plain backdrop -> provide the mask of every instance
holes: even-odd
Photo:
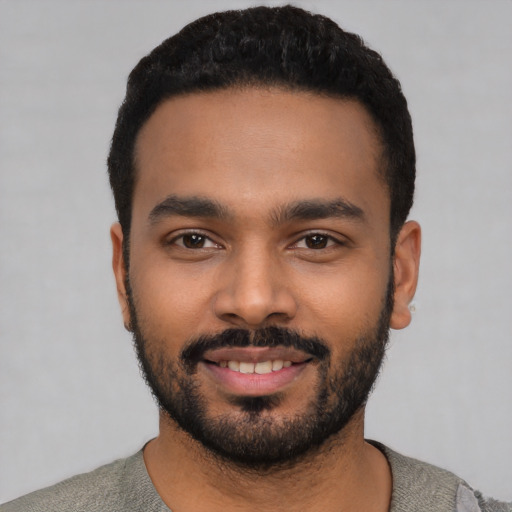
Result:
[[[157,432],[157,410],[140,376],[128,333],[123,329],[110,268],[109,227],[115,216],[107,181],[105,161],[118,107],[122,100],[128,73],[141,57],[192,19],[215,10],[255,5],[247,1],[49,1],[0,0],[0,502],[136,451]],[[381,52],[402,83],[413,118],[418,156],[417,200],[411,217],[421,221],[424,235],[423,261],[413,323],[407,330],[394,333],[384,370],[368,408],[366,435],[402,452],[453,470],[485,493],[512,500],[512,75],[512,1],[295,1],[296,5],[332,16],[343,28],[360,33],[371,46]]]

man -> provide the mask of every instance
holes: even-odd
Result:
[[[401,330],[410,322],[409,304],[416,289],[420,250],[420,227],[407,219],[414,192],[415,158],[410,117],[399,84],[377,54],[329,20],[292,7],[221,13],[195,21],[144,58],[130,74],[127,95],[119,113],[108,164],[119,220],[112,228],[113,266],[125,325],[133,334],[141,366],[160,407],[160,434],[134,456],[4,505],[1,510],[148,510],[200,511],[231,510],[502,511],[511,509],[507,504],[485,499],[455,475],[397,454],[382,445],[364,440],[364,408],[382,361],[390,327]]]

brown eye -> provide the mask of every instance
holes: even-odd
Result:
[[[310,235],[305,237],[304,239],[306,247],[310,249],[322,249],[327,247],[329,241],[329,237],[324,235],[316,234],[314,235]]]
[[[184,247],[192,249],[203,248],[207,239],[204,235],[196,234],[187,234],[182,236],[182,243]]]
[[[163,241],[163,245],[176,257],[193,258],[201,258],[211,256],[214,252],[222,250],[223,246],[217,243],[209,236],[199,231],[190,231],[188,232],[183,232],[173,238]]]

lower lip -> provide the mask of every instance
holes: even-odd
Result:
[[[221,367],[215,364],[201,362],[200,367],[204,368],[213,379],[228,393],[240,396],[261,396],[273,394],[282,391],[299,377],[309,364],[307,363],[292,364],[292,366],[273,372],[265,374],[246,374]]]

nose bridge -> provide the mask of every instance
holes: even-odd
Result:
[[[216,298],[216,315],[235,324],[253,327],[261,326],[271,318],[290,319],[295,315],[296,306],[295,301],[287,285],[281,268],[279,256],[269,247],[258,241],[246,244],[231,255],[230,261],[226,261],[225,275]]]

